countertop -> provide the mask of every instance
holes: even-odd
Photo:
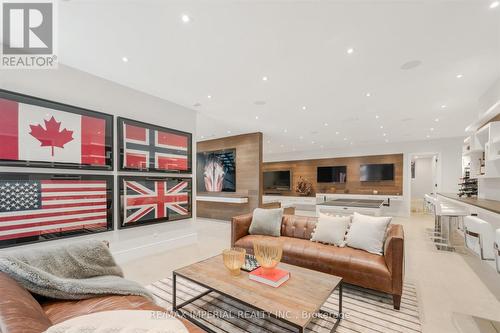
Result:
[[[500,214],[500,201],[487,199],[475,198],[462,197],[458,197],[458,195],[450,193],[439,193],[437,194],[450,199],[451,199],[478,207],[495,213]]]

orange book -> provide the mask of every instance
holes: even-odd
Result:
[[[288,280],[290,277],[290,272],[282,270],[276,268],[268,273],[264,273],[261,266],[253,271],[249,273],[249,279],[274,287],[278,287]]]

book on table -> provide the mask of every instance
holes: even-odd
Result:
[[[262,283],[276,288],[280,286],[290,278],[290,272],[286,271],[276,268],[268,272],[263,271],[262,267],[260,267],[249,273],[249,278],[254,281]]]

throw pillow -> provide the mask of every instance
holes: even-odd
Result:
[[[320,242],[324,243],[331,244],[341,247],[345,246],[345,235],[351,221],[351,216],[333,216],[321,213],[319,213],[319,217],[314,231],[311,238],[311,241]]]
[[[281,233],[281,227],[283,212],[283,208],[273,209],[268,209],[256,208],[253,213],[252,221],[249,230],[249,234],[254,235],[265,235],[279,237]]]
[[[393,218],[389,217],[378,217],[363,215],[355,212],[353,216],[352,223],[346,236],[346,242],[347,246],[364,250],[371,253],[382,255],[383,253],[383,249],[387,228]]]

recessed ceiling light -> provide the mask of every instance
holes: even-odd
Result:
[[[355,143],[351,142],[350,141],[350,145],[353,145]]]
[[[347,138],[342,139],[345,141],[347,141]]]
[[[385,142],[388,143],[389,141],[389,139],[385,139]]]
[[[430,128],[430,131],[434,131],[434,128]]]
[[[255,115],[255,119],[258,120],[259,118],[258,114],[256,117]]]
[[[315,141],[311,141],[311,144],[315,144]]]
[[[186,23],[190,22],[191,18],[186,14],[183,14],[181,17],[182,22]]]
[[[337,131],[336,130],[335,134],[338,135],[341,133]]]
[[[385,127],[382,125],[381,124],[380,129],[383,129]]]
[[[499,6],[500,5],[500,1],[495,1],[491,3],[489,7],[491,9],[493,9]]]
[[[434,120],[435,122],[439,122],[439,118],[435,118]]]
[[[367,94],[366,92],[366,97],[370,97],[371,95],[371,94],[369,91]]]
[[[289,132],[288,131],[286,128],[282,131],[285,133]]]
[[[127,61],[128,63],[128,58],[126,57],[122,57],[122,61],[126,63]]]
[[[427,135],[426,138],[430,138],[430,135]]]
[[[267,76],[263,76],[262,79],[264,81],[268,81],[268,77]]]
[[[375,118],[378,119],[379,119],[379,115],[376,115]]]
[[[463,78],[463,74],[458,74],[457,73],[456,78],[461,79],[459,78]]]
[[[324,125],[326,128],[329,124],[325,122]]]
[[[442,110],[443,109],[447,108],[447,105],[443,104],[444,105],[441,105]]]
[[[302,106],[302,110],[306,111],[305,110],[308,108],[306,106]]]
[[[211,95],[207,95],[207,98],[210,99],[213,97]]]
[[[353,54],[354,53],[354,49],[352,48],[348,48],[346,52],[349,54]]]
[[[385,133],[383,133],[384,138],[386,136],[388,135]]]

